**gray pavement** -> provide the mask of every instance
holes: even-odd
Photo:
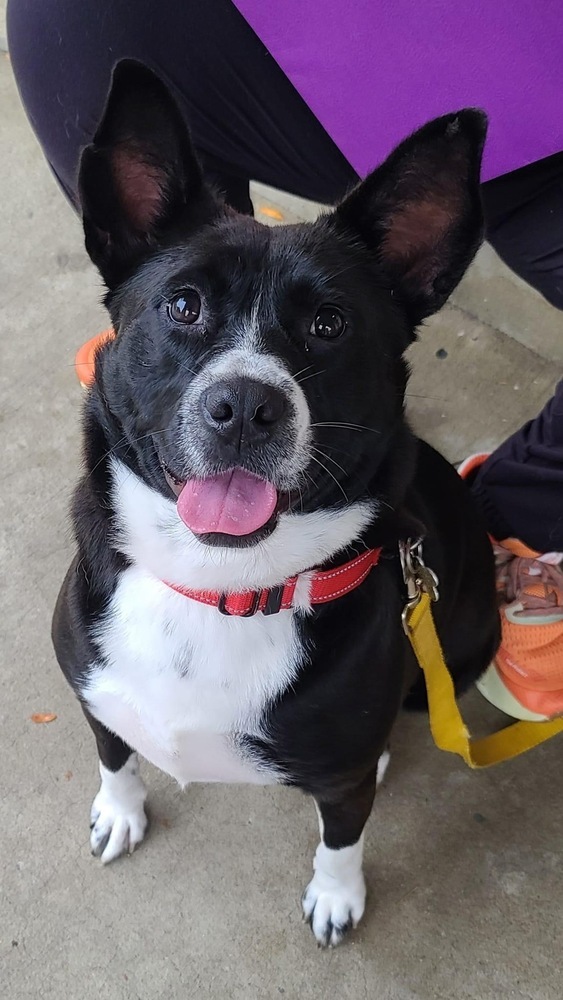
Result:
[[[105,325],[100,284],[82,249],[80,228],[53,182],[19,106],[7,57],[0,54],[1,221],[0,228],[0,393],[3,460],[0,491],[1,641],[0,995],[11,1000],[173,1000],[177,998],[326,998],[392,1000],[560,1000],[563,927],[561,740],[542,747],[514,763],[476,774],[432,746],[425,717],[402,717],[396,730],[391,767],[368,828],[366,853],[370,895],[365,922],[344,947],[322,954],[300,918],[299,896],[309,877],[317,825],[310,802],[289,790],[194,785],[185,792],[147,765],[153,831],[135,855],[104,868],[89,855],[87,816],[97,784],[94,744],[54,660],[49,637],[50,615],[71,551],[66,505],[79,468],[79,420],[82,397],[72,367],[75,348]],[[409,407],[414,426],[455,461],[474,448],[489,448],[537,411],[562,371],[563,320],[485,251],[449,305],[426,327],[413,351]],[[278,207],[287,219],[306,216],[314,207],[259,188],[255,204]],[[489,714],[476,692],[465,703],[474,720]],[[30,722],[33,712],[57,713],[50,725]]]

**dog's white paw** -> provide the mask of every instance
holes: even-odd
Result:
[[[106,865],[124,853],[132,853],[136,846],[141,843],[145,835],[148,822],[144,807],[146,796],[146,790],[140,776],[138,760],[133,753],[124,766],[117,772],[111,772],[100,763],[101,787],[93,802],[91,813],[91,828],[90,843],[92,854],[100,859]]]
[[[302,902],[304,915],[310,926],[319,945],[323,947],[334,947],[340,943],[348,931],[357,925],[364,913],[366,892],[363,876],[359,878],[355,885],[336,885],[328,886],[315,874],[304,894]]]
[[[323,947],[333,947],[339,944],[350,929],[357,926],[364,912],[366,895],[366,888],[361,866],[362,848],[361,844],[339,850],[330,850],[320,843],[314,862],[315,873],[302,898],[304,916],[311,928],[319,945]]]

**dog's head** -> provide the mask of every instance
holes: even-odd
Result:
[[[121,455],[150,487],[177,503],[178,514],[193,533],[208,544],[252,546],[274,531],[285,511],[333,509],[377,496],[377,473],[402,416],[406,373],[402,357],[419,322],[443,305],[479,246],[482,228],[479,188],[479,167],[486,125],[483,114],[470,109],[435,120],[407,139],[331,213],[312,224],[271,228],[231,211],[206,183],[182,118],[165,85],[140,65],[125,61],[116,69],[105,113],[92,145],[84,151],[79,174],[87,249],[109,288],[107,302],[118,337],[99,352],[96,368],[97,393],[113,438],[126,443]]]

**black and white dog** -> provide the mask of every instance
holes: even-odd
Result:
[[[466,486],[443,458],[413,436],[404,420],[405,352],[420,321],[443,305],[479,246],[482,230],[478,174],[486,126],[483,114],[469,109],[433,121],[402,143],[336,210],[309,224],[269,228],[234,212],[206,185],[181,115],[164,85],[141,65],[126,61],[117,66],[102,123],[80,162],[80,189],[87,249],[109,289],[106,301],[117,336],[96,355],[96,383],[88,395],[84,423],[85,470],[72,506],[78,549],[58,599],[53,630],[56,653],[97,740],[102,784],[92,806],[92,851],[107,863],[142,842],[146,830],[145,797],[136,751],[184,784],[194,781],[283,783],[312,794],[319,814],[321,839],[302,906],[319,943],[336,945],[364,913],[363,832],[385,764],[390,730],[403,701],[423,702],[419,671],[400,621],[405,598],[398,542],[423,536],[425,557],[441,579],[436,623],[458,692],[469,686],[488,665],[499,638],[491,548]]]

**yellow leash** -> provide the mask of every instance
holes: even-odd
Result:
[[[410,598],[403,615],[403,623],[419,664],[424,673],[428,697],[431,732],[436,746],[442,750],[459,754],[470,768],[482,768],[511,759],[538,745],[563,731],[563,718],[540,722],[518,721],[495,733],[480,739],[472,739],[464,723],[456,701],[454,687],[435,628],[431,606],[432,600],[438,597],[436,576],[421,562],[420,543],[408,544],[401,549],[402,564]]]

